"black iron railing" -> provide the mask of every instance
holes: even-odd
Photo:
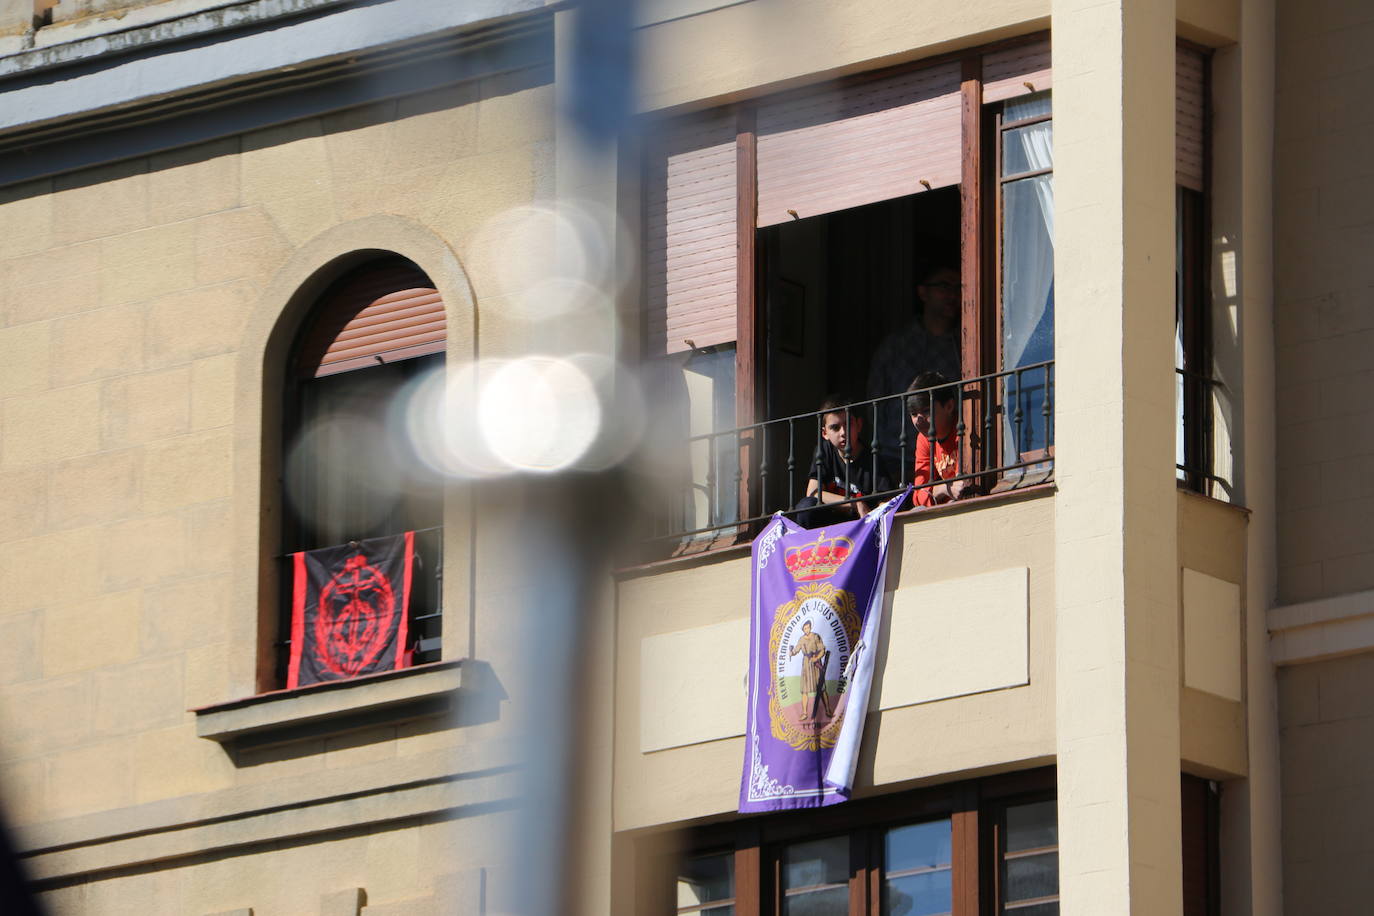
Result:
[[[1181,440],[1180,461],[1176,461],[1176,471],[1179,484],[1192,491],[1205,495],[1231,497],[1233,484],[1225,477],[1217,474],[1214,431],[1215,409],[1219,397],[1227,396],[1227,388],[1223,382],[1208,375],[1177,368],[1176,373],[1178,380],[1178,405],[1180,421],[1177,433]]]
[[[908,418],[907,392],[859,401],[828,412],[814,411],[686,438],[685,482],[671,486],[651,540],[715,538],[735,532],[744,534],[779,510],[795,515],[798,501],[805,495],[813,460],[822,446],[821,420],[827,412],[862,418],[861,449],[847,442],[846,474],[886,483],[879,490],[825,504],[833,508],[862,502],[869,507],[902,490],[918,476],[914,459],[918,436],[925,436],[930,444],[925,489],[966,480],[966,497],[1050,481],[1053,473],[1053,361],[1044,361],[924,390],[937,404],[953,400],[952,433],[958,458],[956,473],[934,471],[936,429],[932,426],[919,433]],[[850,494],[853,481],[846,479],[843,490]]]

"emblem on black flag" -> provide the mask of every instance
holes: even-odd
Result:
[[[410,587],[414,552],[413,531],[399,535],[293,554],[294,581],[288,688],[405,667]]]

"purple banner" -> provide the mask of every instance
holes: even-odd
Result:
[[[809,530],[778,514],[753,542],[749,694],[745,757],[739,811],[747,813],[823,806],[849,798],[872,678],[874,657],[881,621],[887,551],[893,515],[905,492],[856,521]]]

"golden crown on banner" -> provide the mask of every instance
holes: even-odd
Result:
[[[853,548],[853,543],[849,538],[841,537],[827,539],[823,531],[815,541],[795,547],[786,548],[785,564],[795,581],[811,581],[830,577],[837,571],[849,556]]]

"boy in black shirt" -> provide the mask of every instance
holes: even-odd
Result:
[[[826,398],[820,407],[821,417],[820,439],[809,470],[805,496],[797,503],[798,521],[803,527],[812,528],[842,522],[865,516],[874,506],[861,497],[891,489],[887,479],[880,471],[875,482],[872,461],[860,460],[864,450],[862,432],[864,424],[863,417],[845,407],[851,400],[841,395],[833,395]],[[842,505],[828,506],[851,499],[856,501]]]

